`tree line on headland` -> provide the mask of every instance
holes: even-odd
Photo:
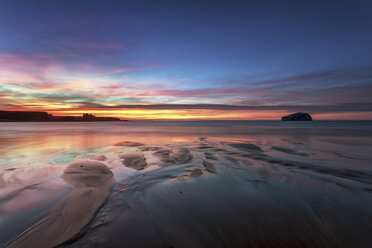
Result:
[[[46,122],[56,122],[61,121],[63,122],[82,121],[123,121],[118,118],[110,117],[97,117],[92,114],[85,113],[81,116],[54,116],[46,112],[21,111],[0,111],[0,121],[4,122],[7,121],[17,121],[21,122],[23,121]]]

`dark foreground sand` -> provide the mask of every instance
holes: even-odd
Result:
[[[281,144],[271,145],[264,142],[216,140],[203,137],[187,143],[155,145],[125,141],[109,146],[101,151],[79,157],[67,165],[60,176],[66,184],[71,185],[72,191],[63,198],[42,217],[30,224],[24,224],[22,233],[13,233],[13,237],[2,241],[9,247],[140,247],[146,248],[157,247],[306,247],[372,247],[372,174],[368,169],[364,170],[349,167],[337,166],[320,157],[314,157],[315,150],[304,146],[297,140],[283,140]],[[337,154],[329,152],[329,156],[362,164],[369,164],[364,158],[343,158],[347,154]]]
[[[54,247],[71,238],[75,235],[85,226],[89,223],[97,209],[101,206],[107,197],[114,182],[112,177],[112,173],[105,164],[97,161],[76,161],[69,164],[64,171],[63,178],[68,182],[74,185],[74,189],[70,195],[59,203],[47,216],[25,231],[11,243],[8,247]]]

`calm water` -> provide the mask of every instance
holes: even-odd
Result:
[[[97,245],[104,247],[120,247],[124,242],[131,247],[372,247],[372,136],[372,121],[324,121],[302,122],[258,121],[202,121],[197,122],[116,122],[80,123],[0,123],[0,234],[0,246],[27,247],[36,242],[33,233],[44,233],[40,223],[61,207],[61,201],[71,200],[72,195],[80,194],[76,189],[103,188],[89,181],[85,184],[80,183],[86,179],[67,179],[65,167],[75,163],[98,163],[113,172],[112,188],[87,218],[81,221],[81,226],[73,226],[78,230],[73,236],[59,237],[66,247],[90,247]],[[63,231],[59,226],[51,236]],[[65,204],[66,213],[73,208]]]

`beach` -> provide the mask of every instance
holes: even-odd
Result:
[[[372,246],[372,130],[372,121],[324,121],[302,122],[258,121],[207,121],[133,122],[78,123],[0,123],[0,247],[367,247]]]

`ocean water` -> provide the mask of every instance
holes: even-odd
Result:
[[[166,122],[135,121],[131,122],[76,122],[56,123],[16,122],[0,123],[0,247],[51,247],[60,245],[66,247],[121,247],[125,244],[129,247],[372,247],[372,131],[372,121],[323,121],[301,122],[259,121],[173,121]]]

